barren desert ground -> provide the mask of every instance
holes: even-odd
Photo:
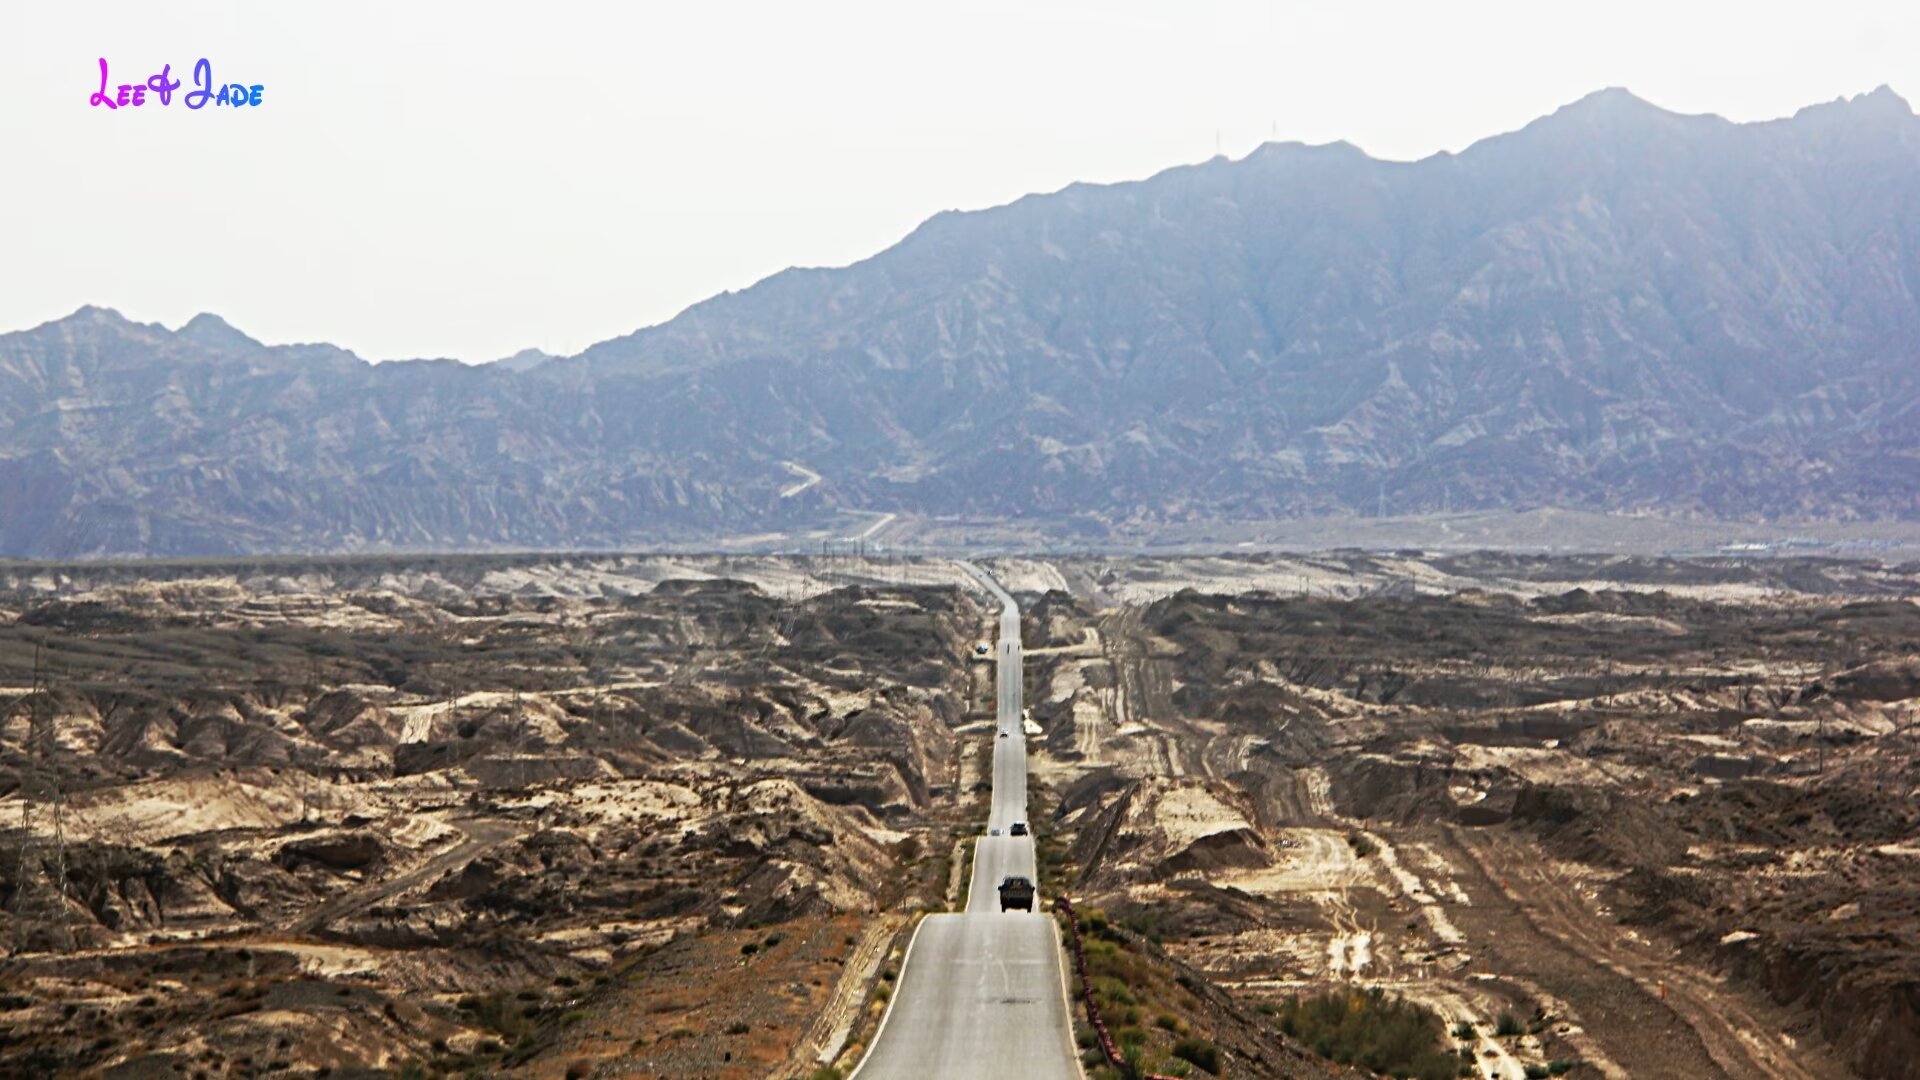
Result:
[[[810,1077],[853,1067],[883,1010],[916,915],[962,901],[990,753],[992,603],[949,561],[689,556],[413,557],[0,567],[0,1074],[125,1077],[449,1075]],[[1084,912],[1107,1018],[1155,1069],[1229,1076],[1349,1076],[1286,1011],[1300,995],[1374,989],[1432,1011],[1448,1054],[1477,1076],[1920,1077],[1920,605],[1920,567],[1860,561],[1333,553],[1315,555],[984,560],[1024,607],[1033,812],[1045,895],[1070,894]]]

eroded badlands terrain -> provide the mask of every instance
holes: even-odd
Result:
[[[451,1074],[786,1077],[853,1065],[882,1008],[915,914],[959,898],[985,787],[992,671],[973,656],[994,610],[951,562],[748,558],[486,557],[0,567],[0,1074],[147,1076]],[[1296,994],[1376,985],[1437,1012],[1445,1045],[1478,1076],[1920,1077],[1920,738],[1920,567],[1820,562],[1336,555],[1212,559],[987,560],[1026,608],[1036,825],[1049,889],[1100,913],[1141,1003],[1119,1022],[1171,1070],[1174,1035],[1215,1047],[1222,1076],[1327,1076],[1341,1071],[1281,1034],[1273,1012]]]

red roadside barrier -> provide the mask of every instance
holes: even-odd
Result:
[[[1126,1075],[1126,1068],[1114,1042],[1103,1020],[1088,976],[1085,950],[1077,917],[1070,899],[1063,895],[1056,898],[1055,907],[1068,917],[1077,974],[1081,985],[1083,1001],[1089,1023],[1095,1032],[1103,1055],[1108,1064]],[[1143,1073],[1140,1080],[1180,1080],[1163,1074]]]

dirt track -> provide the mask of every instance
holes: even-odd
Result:
[[[1685,1024],[1699,1050],[1670,1048],[1634,1071],[1664,1068],[1703,1051],[1709,1061],[1690,1061],[1687,1068],[1702,1070],[1696,1075],[1722,1075],[1741,1080],[1833,1080],[1851,1075],[1816,1051],[1763,1037],[1758,1032],[1779,1031],[1787,1019],[1748,996],[1733,993],[1664,955],[1662,948],[1600,916],[1580,894],[1580,887],[1530,846],[1502,829],[1447,829],[1448,836],[1493,888],[1511,904],[1510,912],[1554,946],[1586,963],[1595,979],[1604,972],[1625,983],[1640,1000],[1629,1007],[1631,1016],[1671,1017]],[[1658,1020],[1633,1024],[1607,1040],[1628,1063],[1639,1057],[1637,1043],[1660,1030]],[[1516,966],[1532,966],[1535,955],[1502,948],[1502,957],[1513,956]],[[1614,992],[1631,1002],[1624,987]]]
[[[332,923],[397,897],[414,888],[460,870],[477,858],[510,841],[528,834],[533,828],[499,821],[479,820],[457,820],[452,823],[468,837],[451,849],[400,875],[366,884],[328,902],[289,924],[284,931],[297,934],[311,934],[322,930]]]

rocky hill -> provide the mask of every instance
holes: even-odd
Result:
[[[0,1076],[333,1075],[586,1075],[575,1063],[605,1058],[629,1074],[726,1077],[803,1076],[844,1048],[909,912],[945,904],[965,794],[953,780],[962,723],[984,697],[991,668],[968,659],[987,614],[953,588],[873,588],[765,561],[467,558],[173,566],[144,575],[125,564],[0,580]],[[618,1042],[579,1046],[618,1027]]]
[[[264,347],[208,315],[174,333],[92,308],[0,342],[0,554],[61,555],[389,548],[618,546],[816,525],[847,509],[1024,520],[1095,539],[1118,527],[1331,513],[1548,506],[1755,518],[1920,518],[1920,120],[1885,89],[1762,124],[1669,113],[1616,89],[1594,94],[1516,132],[1410,164],[1376,161],[1349,145],[1274,145],[1126,184],[1076,186],[981,212],[939,214],[891,249],[845,269],[788,271],[576,356],[473,368],[445,361],[371,365],[330,346]]]
[[[1028,703],[1047,754],[1035,833],[1069,839],[1062,871],[1076,902],[1155,942],[1206,979],[1283,1016],[1295,993],[1381,985],[1444,1016],[1451,1043],[1493,1076],[1863,1077],[1920,1080],[1920,803],[1915,803],[1920,612],[1911,601],[1920,567],[1884,568],[1886,588],[1740,584],[1716,561],[1480,561],[1486,585],[1437,595],[1420,588],[1331,599],[1329,590],[1271,591],[1186,563],[1194,587],[1112,607],[1059,592],[1028,608]],[[1503,575],[1525,567],[1593,586],[1536,592]],[[1143,560],[1115,570],[1149,581],[1167,568]],[[1335,1039],[1302,1038],[1325,1054]]]

